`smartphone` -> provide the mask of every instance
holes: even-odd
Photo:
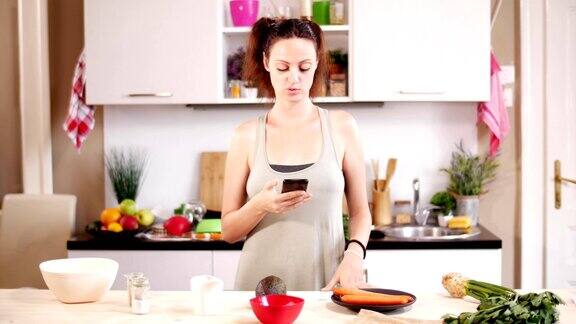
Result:
[[[282,193],[284,193],[292,191],[296,191],[300,190],[305,191],[307,190],[308,180],[309,179],[284,179],[283,182],[282,189]]]

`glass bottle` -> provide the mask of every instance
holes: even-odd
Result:
[[[150,310],[150,298],[149,294],[150,288],[150,284],[148,279],[144,277],[139,277],[132,280],[130,288],[131,302],[131,312],[137,314],[147,314]]]

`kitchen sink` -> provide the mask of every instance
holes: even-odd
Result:
[[[451,229],[443,227],[433,226],[399,226],[397,227],[390,227],[383,230],[385,237],[403,240],[440,240],[463,239],[475,236],[481,233],[480,228],[474,227],[464,230]]]

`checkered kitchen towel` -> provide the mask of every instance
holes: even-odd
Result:
[[[68,115],[63,125],[64,130],[72,141],[77,150],[80,150],[80,147],[87,137],[88,133],[94,128],[95,122],[94,115],[95,111],[94,107],[86,104],[85,89],[86,78],[85,73],[85,54],[83,50],[77,61],[72,82],[71,96],[70,99]]]

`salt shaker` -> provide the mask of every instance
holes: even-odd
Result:
[[[131,304],[131,312],[135,314],[147,314],[150,310],[150,298],[149,294],[150,288],[150,284],[148,279],[144,277],[139,277],[132,280],[130,288]]]
[[[144,277],[144,274],[141,272],[133,272],[124,275],[126,279],[128,296],[129,305],[131,306],[132,299],[131,294],[131,290],[132,280],[135,280],[133,279]]]

